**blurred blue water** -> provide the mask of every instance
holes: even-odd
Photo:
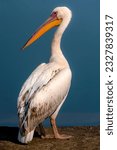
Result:
[[[92,126],[99,125],[100,123],[100,117],[99,113],[93,113],[95,114],[90,113],[88,114],[82,113],[76,114],[78,113],[60,113],[57,118],[56,121],[57,119],[57,125],[60,126]],[[18,118],[14,115],[9,115],[8,113],[7,118],[1,118],[0,122],[0,126],[4,126],[2,125],[9,126],[18,126]],[[45,126],[50,126],[50,123],[49,118],[45,120],[44,123]]]

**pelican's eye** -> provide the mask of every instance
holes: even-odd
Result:
[[[57,12],[53,12],[54,15],[57,15]]]
[[[52,12],[51,16],[53,17],[57,17],[57,12]]]

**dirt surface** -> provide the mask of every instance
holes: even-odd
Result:
[[[89,127],[63,127],[59,128],[59,132],[62,133],[66,134],[71,135],[74,137],[68,140],[49,139],[40,139],[36,134],[33,139],[29,144],[25,145],[20,144],[17,140],[18,128],[16,127],[0,127],[0,150],[99,150],[100,148],[100,131],[99,126],[93,126]],[[46,131],[47,133],[52,134],[51,128],[47,128]]]

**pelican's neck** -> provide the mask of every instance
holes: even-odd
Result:
[[[51,50],[51,55],[53,56],[58,55],[62,55],[62,52],[60,47],[61,43],[61,39],[62,39],[63,32],[61,32],[60,27],[59,27],[55,33],[54,37],[52,41]]]
[[[71,20],[67,18],[65,19],[64,19],[58,28],[54,35],[54,37],[52,41],[51,50],[51,56],[57,56],[55,55],[59,56],[63,56],[63,54],[60,47],[61,43],[61,39],[64,32],[68,25],[70,21]]]

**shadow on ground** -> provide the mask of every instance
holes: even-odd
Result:
[[[18,132],[18,128],[16,127],[0,127],[0,141],[9,141],[14,143],[18,143],[17,138]]]

